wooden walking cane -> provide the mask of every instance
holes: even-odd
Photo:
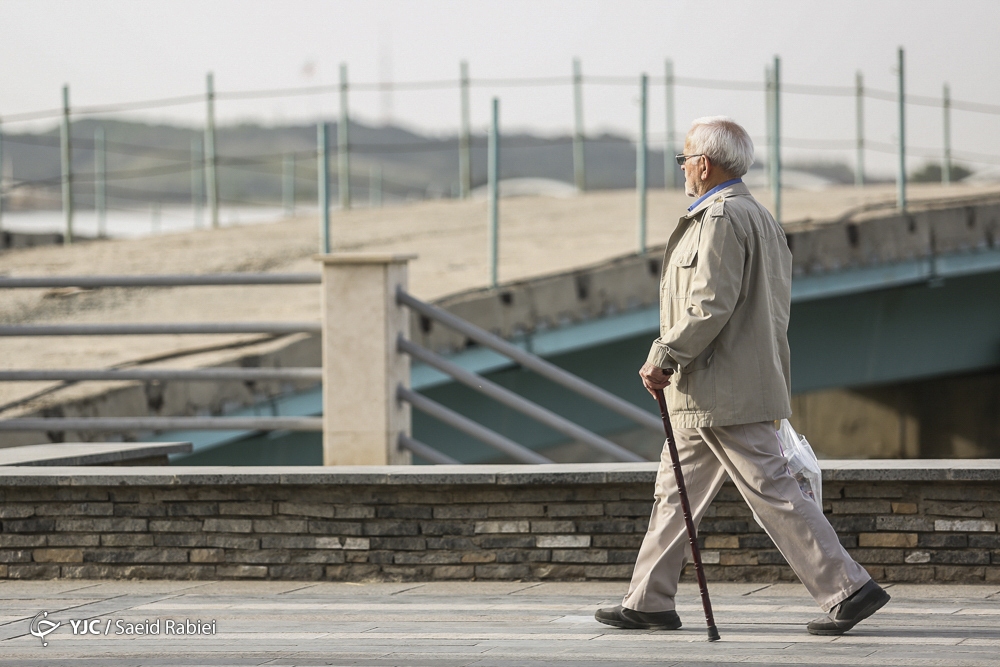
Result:
[[[715,623],[698,545],[696,532],[689,504],[674,437],[663,390],[658,388],[655,393],[659,405],[667,442],[686,526],[707,624],[709,641],[716,641],[721,638]]]

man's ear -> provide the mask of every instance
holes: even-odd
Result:
[[[710,158],[706,155],[703,155],[700,162],[701,180],[708,180],[710,176],[714,171],[714,166],[711,162]]]

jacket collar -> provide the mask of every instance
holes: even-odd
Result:
[[[749,195],[750,193],[744,182],[739,181],[720,190],[705,198],[696,206],[683,217],[689,219],[698,215],[720,198],[724,198],[742,195]]]

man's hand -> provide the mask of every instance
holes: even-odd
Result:
[[[661,390],[670,385],[670,377],[673,372],[672,369],[662,369],[646,362],[640,369],[639,374],[646,389],[655,399],[657,390]]]

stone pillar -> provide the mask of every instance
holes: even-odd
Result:
[[[398,335],[408,336],[409,312],[395,301],[396,288],[407,286],[407,264],[415,255],[344,253],[318,256],[323,265],[322,284],[322,346],[324,429],[323,433],[324,465],[373,465],[410,464],[410,452],[397,448],[398,435],[410,431],[410,407],[396,400],[396,385],[409,386],[410,358],[395,349]]]

